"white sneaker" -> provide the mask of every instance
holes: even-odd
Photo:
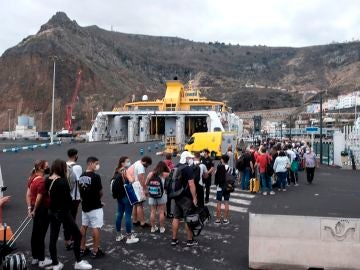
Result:
[[[159,228],[155,225],[156,226],[151,227],[151,233],[155,233]]]
[[[130,238],[127,238],[126,243],[127,244],[131,244],[139,242],[139,238],[137,238],[132,235],[131,234]]]
[[[263,192],[262,195],[266,196],[267,194],[267,192]]]
[[[81,270],[82,269],[92,269],[92,265],[87,262],[88,261],[82,260],[80,262],[76,262],[75,265],[75,267],[73,268]]]
[[[39,260],[37,259],[32,259],[31,264],[33,265],[37,265],[39,262]]]
[[[120,234],[118,235],[117,235],[115,240],[118,242],[123,240],[125,237],[124,235]]]
[[[165,227],[160,227],[160,233],[164,233],[165,231]]]
[[[52,260],[49,258],[44,257],[46,258],[42,261],[39,261],[38,264],[39,267],[42,268],[46,267],[52,264]]]
[[[60,262],[58,262],[58,264],[53,266],[52,269],[55,270],[59,270],[63,269],[64,265]]]
[[[275,195],[275,192],[274,191],[270,191],[270,195]]]

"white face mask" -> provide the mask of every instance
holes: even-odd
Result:
[[[95,168],[95,169],[97,172],[100,168],[100,164],[97,164]]]
[[[130,161],[126,163],[125,164],[125,168],[129,168],[131,166],[131,162]]]
[[[193,159],[188,159],[187,162],[189,166],[193,165],[194,161]]]
[[[194,160],[194,164],[196,165],[201,163],[200,162],[199,160]]]

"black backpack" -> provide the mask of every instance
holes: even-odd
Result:
[[[113,178],[111,179],[110,186],[111,191],[113,199],[118,199],[124,197],[122,196],[123,186],[124,184],[122,178],[119,174],[115,174]]]
[[[185,216],[185,221],[192,232],[194,236],[198,236],[203,228],[205,223],[210,220],[211,216],[209,210],[206,206],[202,207],[193,207],[189,209]]]
[[[188,187],[187,183],[184,187],[181,170],[182,171],[187,165],[185,164],[180,164],[174,168],[167,179],[166,184],[166,188],[168,196],[168,198],[173,199],[171,198],[176,198],[182,195],[184,191],[188,188]]]
[[[230,166],[226,171],[225,177],[225,181],[222,190],[223,188],[223,191],[230,193],[234,191],[235,189],[235,179],[236,181],[234,174],[234,168],[233,170]]]
[[[155,198],[160,198],[163,196],[164,190],[162,180],[159,175],[155,174],[153,174],[149,180],[147,185],[148,187],[148,192],[150,197]]]

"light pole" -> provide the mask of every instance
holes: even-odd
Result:
[[[43,112],[40,112],[40,131],[43,131]]]
[[[8,109],[8,125],[9,139],[11,136],[10,137],[11,128],[11,117],[10,113],[12,110],[13,109]]]
[[[323,124],[323,113],[322,109],[323,101],[323,92],[320,92],[320,164],[322,164],[323,152],[322,138],[323,132],[322,134]]]
[[[57,57],[55,56],[52,58],[53,62],[53,81],[52,98],[52,109],[51,124],[51,128],[50,141],[51,145],[53,143],[54,127],[54,104],[55,98],[54,100],[55,92],[55,79],[56,67],[56,63]]]

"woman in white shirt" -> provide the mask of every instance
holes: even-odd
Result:
[[[288,168],[290,168],[290,161],[283,150],[282,149],[279,153],[278,157],[276,157],[273,167],[274,170],[277,176],[278,181],[279,191],[282,189],[282,191],[286,191],[286,180]]]

